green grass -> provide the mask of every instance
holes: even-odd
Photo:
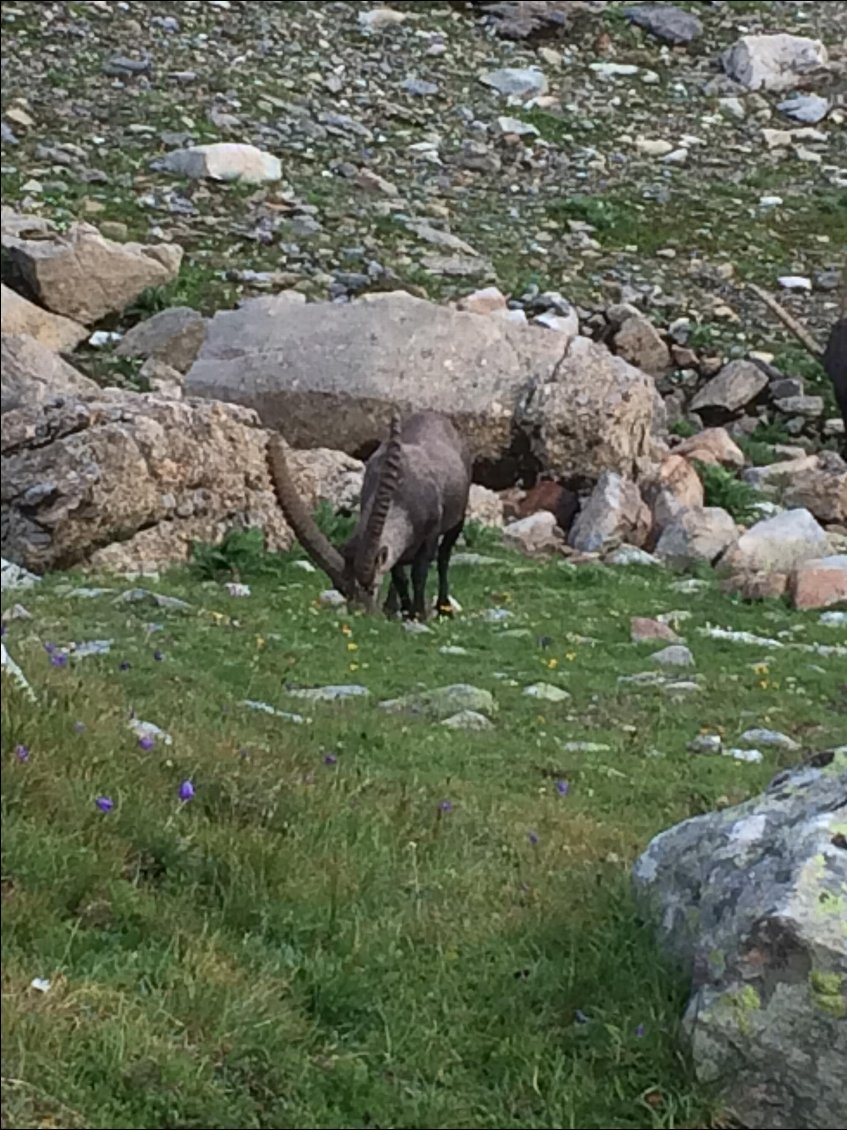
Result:
[[[707,507],[719,507],[729,512],[738,522],[749,524],[755,521],[760,515],[757,506],[762,502],[762,496],[753,486],[739,479],[730,471],[718,464],[710,464],[695,460],[696,469],[703,483],[705,503]]]
[[[628,867],[652,835],[670,823],[755,793],[787,759],[771,751],[760,766],[689,754],[685,745],[703,727],[734,737],[751,724],[769,725],[793,734],[807,749],[824,748],[844,732],[844,703],[834,658],[710,639],[696,630],[710,623],[803,642],[834,641],[814,614],[732,602],[713,585],[693,595],[674,592],[671,573],[528,563],[495,547],[498,565],[454,568],[454,590],[465,611],[427,634],[318,606],[323,580],[286,559],[240,563],[253,595],[237,600],[189,567],[150,586],[191,602],[189,611],[70,595],[80,577],[52,576],[35,591],[3,597],[26,605],[33,619],[11,621],[5,642],[38,691],[36,706],[4,684],[3,991],[4,1125],[19,1127],[705,1127],[721,1116],[719,1098],[695,1084],[677,1035],[686,979],[663,962],[630,900]],[[695,653],[701,691],[677,701],[659,689],[620,685],[618,676],[650,669],[650,647],[629,642],[629,616],[690,611],[680,628]],[[499,704],[493,731],[469,733],[379,711],[380,698],[461,680],[489,689]],[[371,701],[305,707],[286,688],[351,680],[371,688]],[[52,667],[44,644],[112,638],[112,653]],[[174,736],[144,752],[127,725],[132,712]],[[522,687],[541,679],[569,689],[572,700],[554,705],[523,696]],[[302,726],[238,705],[245,697],[308,716]],[[570,739],[605,743],[607,753],[565,752]],[[485,619],[493,606],[512,611],[504,625]],[[181,805],[178,786],[190,778],[197,794]],[[121,592],[128,582],[87,578]],[[466,655],[441,655],[447,643],[468,649]],[[47,994],[29,987],[40,976],[52,984]],[[97,796],[112,798],[112,812],[98,811]]]

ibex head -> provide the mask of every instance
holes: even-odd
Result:
[[[393,529],[386,529],[394,498],[401,484],[403,467],[399,417],[394,416],[389,439],[375,458],[379,465],[375,487],[369,491],[363,489],[361,516],[352,536],[340,549],[333,545],[318,527],[294,485],[281,437],[273,434],[268,445],[269,468],[279,502],[287,521],[310,558],[329,578],[350,604],[371,612],[376,610],[381,580],[395,563],[404,546],[394,544]]]

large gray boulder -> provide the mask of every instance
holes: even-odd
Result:
[[[826,556],[830,546],[828,536],[808,509],[799,508],[785,511],[756,523],[742,535],[721,560],[721,568],[730,571],[756,572],[760,571],[789,572],[804,561]]]
[[[827,65],[828,55],[823,43],[818,40],[786,33],[743,36],[724,52],[721,59],[724,70],[732,79],[751,90],[784,91],[800,86],[804,78]]]
[[[352,304],[297,303],[288,295],[254,299],[235,311],[219,312],[210,322],[204,344],[185,378],[188,394],[239,403],[255,409],[266,426],[279,429],[295,447],[329,446],[359,456],[385,435],[392,411],[438,410],[448,413],[468,440],[479,467],[488,468],[489,485],[508,485],[529,445],[541,464],[561,474],[596,476],[608,469],[631,475],[652,450],[651,431],[657,409],[653,381],[594,342],[440,306],[402,292],[371,295]]]
[[[703,1081],[720,1083],[742,1124],[751,1128],[829,1128],[847,1126],[847,1090],[844,1086],[844,1066],[847,1061],[847,938],[844,919],[847,900],[847,746],[776,778],[765,793],[741,805],[688,820],[655,837],[633,869],[638,902],[655,921],[663,947],[692,974],[692,991],[684,1019],[696,1069]]]
[[[0,328],[4,335],[29,335],[46,348],[56,352],[73,350],[88,334],[88,329],[72,320],[42,309],[14,290],[0,283],[0,297],[2,301],[0,308]]]

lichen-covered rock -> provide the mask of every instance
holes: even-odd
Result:
[[[5,554],[36,572],[90,562],[104,569],[153,568],[188,557],[193,540],[216,542],[233,526],[261,526],[271,549],[285,549],[293,539],[277,505],[266,467],[266,432],[258,426],[255,414],[235,406],[199,401],[182,401],[111,390],[86,396],[66,395],[4,412],[0,426],[2,457],[2,540]]]
[[[847,1091],[844,1087],[844,1065],[847,1060],[847,939],[844,928],[847,897],[847,747],[818,756],[801,769],[780,774],[763,794],[737,807],[692,818],[655,837],[634,868],[634,883],[640,904],[656,921],[663,946],[692,973],[692,994],[684,1017],[696,1068],[702,1080],[722,1083],[729,1103],[746,1127],[822,1129],[847,1125]]]
[[[426,691],[414,692],[396,699],[383,701],[379,706],[388,713],[423,717],[435,721],[442,721],[462,712],[474,712],[481,715],[490,716],[496,713],[497,706],[492,694],[488,691],[469,684],[455,684]]]

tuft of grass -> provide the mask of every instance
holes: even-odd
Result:
[[[686,744],[703,728],[736,736],[756,723],[785,731],[810,748],[826,748],[844,730],[838,659],[731,643],[700,634],[709,623],[812,644],[831,640],[815,614],[737,603],[711,583],[693,595],[674,591],[672,575],[643,568],[582,570],[496,551],[496,564],[454,567],[451,584],[465,612],[415,635],[396,623],[316,606],[324,582],[281,555],[266,572],[258,533],[229,536],[218,558],[198,557],[207,578],[250,572],[252,596],[238,599],[198,575],[198,561],[147,586],[190,603],[188,611],[119,600],[125,582],[110,576],[84,579],[111,590],[91,598],[73,594],[83,579],[58,573],[24,596],[31,620],[10,620],[4,641],[39,695],[32,705],[4,681],[2,883],[4,1119],[10,1126],[309,1127],[703,1127],[721,1119],[720,1098],[697,1083],[680,1041],[679,1020],[687,994],[686,977],[663,959],[631,900],[628,868],[652,836],[673,822],[750,796],[788,761],[771,749],[760,766],[689,754]],[[682,628],[697,660],[698,694],[675,700],[661,689],[618,682],[650,666],[645,648],[630,641],[629,619],[674,609],[690,613]],[[382,711],[377,703],[408,691],[465,681],[490,691],[499,706],[490,732],[464,732]],[[289,693],[294,687],[352,682],[367,686],[371,697],[340,704],[307,703]],[[111,652],[53,666],[45,646],[111,639]],[[559,684],[573,697],[555,705],[524,696],[523,687],[542,680]],[[142,748],[128,720],[153,721],[172,737]],[[568,752],[562,742],[583,740],[607,746],[593,752]]]
[[[729,512],[739,523],[748,524],[754,522],[761,516],[758,510],[758,505],[762,500],[758,491],[749,484],[735,477],[732,472],[718,464],[708,464],[695,460],[695,465],[704,487],[705,505],[709,507],[719,507]]]
[[[682,438],[688,438],[696,434],[698,430],[696,426],[689,420],[683,418],[676,421],[670,428],[671,433]]]

